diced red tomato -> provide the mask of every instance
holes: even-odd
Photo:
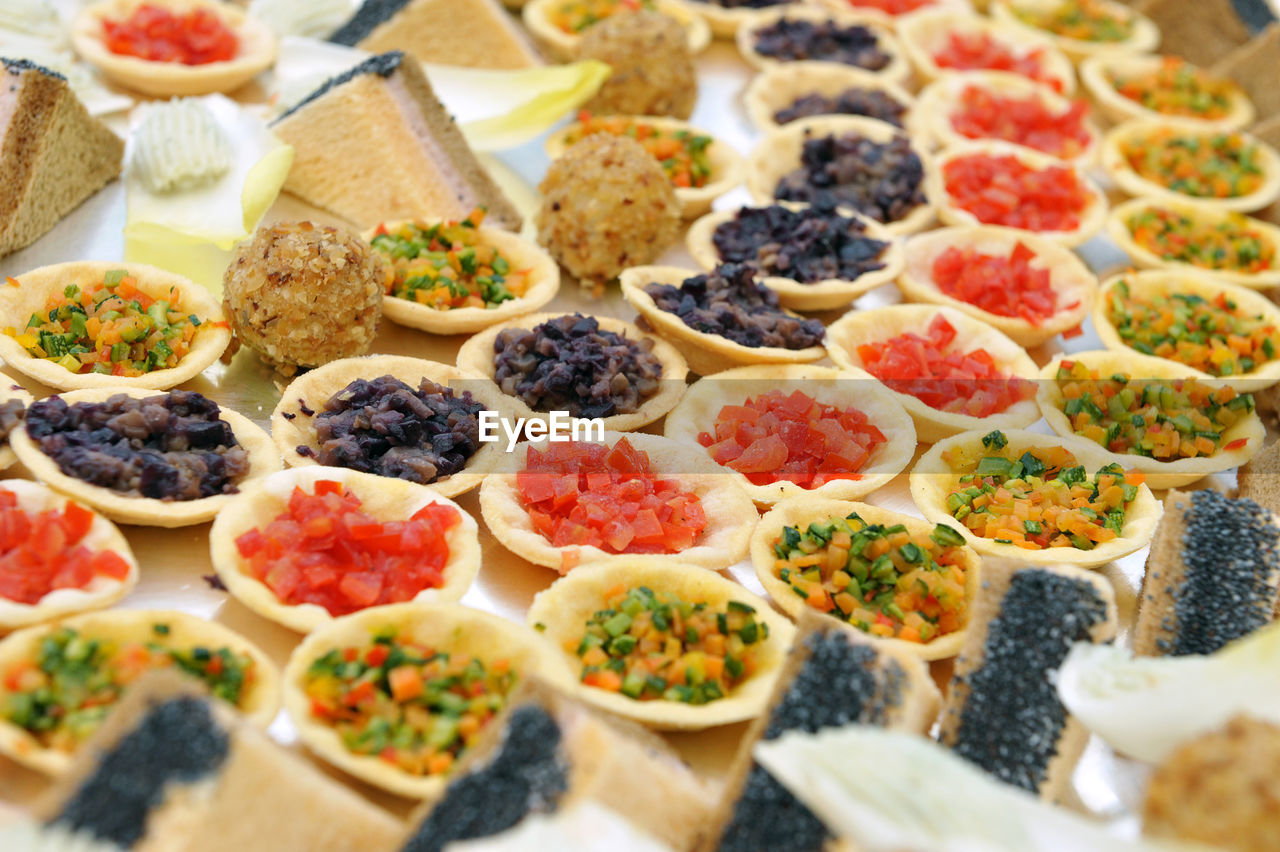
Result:
[[[999,225],[1036,232],[1073,230],[1079,226],[1081,215],[1091,201],[1090,194],[1072,167],[1063,164],[1037,169],[1027,165],[1014,156],[973,153],[952,158],[941,167],[946,191],[956,206],[971,213],[983,224]]]
[[[84,589],[99,577],[122,581],[129,575],[131,565],[119,554],[110,550],[90,551],[82,542],[91,529],[95,516],[92,511],[73,501],[68,501],[63,509],[32,513],[19,507],[16,493],[0,489],[0,598],[28,605],[36,604],[46,595],[57,589],[69,588]]]
[[[1051,285],[1050,269],[1031,266],[1037,254],[1020,241],[1008,256],[984,254],[971,248],[949,247],[938,256],[932,267],[933,279],[943,293],[993,314],[1026,320],[1036,327],[1059,311],[1057,294]],[[1061,307],[1063,311],[1078,307],[1078,301]]]
[[[197,65],[230,60],[236,56],[239,40],[235,31],[225,23],[218,14],[208,9],[197,8],[178,14],[158,5],[143,2],[123,21],[107,17],[102,20],[104,45],[114,54],[132,56],[152,61]]]
[[[962,91],[957,109],[951,112],[950,123],[955,132],[972,139],[998,139],[1032,148],[1063,159],[1070,159],[1081,154],[1091,142],[1091,134],[1085,124],[1089,106],[1085,100],[1075,100],[1065,112],[1049,107],[1038,94],[1021,97],[1002,96],[978,85],[969,85]]]
[[[568,548],[591,546],[613,553],[671,553],[690,548],[708,523],[697,495],[683,490],[679,481],[655,476],[647,454],[635,448],[625,437],[611,447],[588,443],[559,442],[550,444],[546,450],[528,449],[525,469],[516,475],[517,490],[534,528],[555,547]],[[578,563],[576,558],[562,562],[562,574]]]
[[[311,493],[300,487],[293,490],[286,510],[262,528],[254,528],[238,536],[235,543],[251,574],[265,584],[284,604],[312,603],[335,615],[342,615],[371,606],[408,601],[425,589],[441,587],[444,582],[443,569],[449,558],[447,533],[462,520],[454,506],[431,502],[407,520],[382,521],[362,511],[362,501],[336,481],[319,480]]]
[[[1034,382],[1001,371],[990,354],[982,348],[966,352],[954,349],[951,345],[957,339],[956,330],[941,313],[931,322],[926,337],[907,333],[882,341],[857,346],[857,353],[865,369],[893,390],[913,396],[936,410],[982,417],[1003,411],[1017,402],[1035,397]]]
[[[1007,71],[1048,84],[1057,91],[1062,92],[1062,81],[1050,73],[1045,67],[1042,49],[1022,50],[994,39],[987,32],[950,32],[947,37],[947,43],[933,55],[934,62],[941,68],[961,70],[988,70]]]
[[[716,462],[742,473],[754,484],[767,484],[788,480],[805,488],[815,488],[835,479],[859,479],[862,466],[885,437],[861,411],[853,408],[841,409],[821,403],[799,390],[786,395],[776,389],[739,405],[725,405],[718,413],[713,433],[703,432],[697,438]]]

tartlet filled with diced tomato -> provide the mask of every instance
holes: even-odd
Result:
[[[0,633],[84,611],[107,607],[119,600],[138,582],[138,566],[127,541],[114,524],[92,510],[37,483],[12,478],[0,485]]]
[[[763,599],[721,575],[679,562],[663,563],[641,556],[609,565],[584,566],[535,596],[526,621],[554,645],[571,670],[568,684],[577,696],[608,711],[658,729],[696,730],[751,718],[761,713],[796,630]]]
[[[1129,257],[1136,266],[1145,269],[1162,269],[1206,273],[1216,279],[1256,289],[1266,289],[1280,284],[1280,229],[1273,224],[1238,212],[1220,209],[1189,200],[1162,197],[1133,199],[1113,208],[1108,215],[1107,234]]]
[[[549,157],[556,158],[575,142],[595,133],[627,136],[636,140],[659,162],[671,182],[684,218],[694,218],[708,211],[713,201],[736,186],[743,178],[743,160],[736,150],[713,135],[678,119],[652,116],[599,116],[583,111],[573,123],[547,137],[546,147]]]
[[[0,355],[8,365],[60,391],[113,385],[163,390],[189,380],[217,360],[230,341],[231,334],[219,303],[201,286],[184,277],[147,265],[110,262],[71,262],[38,268],[0,284]]]
[[[165,670],[200,681],[213,697],[234,706],[253,724],[265,729],[276,717],[280,706],[280,672],[268,656],[251,641],[220,623],[173,610],[114,609],[79,615],[18,630],[0,641],[0,753],[46,775],[58,776],[70,770],[82,746],[127,693],[131,684],[152,670]]]
[[[1280,380],[1280,307],[1258,292],[1226,284],[1201,274],[1152,270],[1115,276],[1103,284],[1093,315],[1094,326],[1107,349],[1123,352],[1136,352],[1178,363],[1195,372],[1232,380],[1239,390],[1257,391]]]
[[[1240,129],[1254,122],[1256,112],[1251,100],[1241,87],[1229,78],[1203,69],[1178,56],[1108,52],[1085,60],[1080,67],[1081,81],[1101,113],[1114,123],[1135,119],[1157,119],[1165,122],[1224,130]]]
[[[940,220],[949,225],[996,225],[1032,232],[1072,248],[1090,239],[1104,224],[1107,210],[1107,196],[1079,166],[1018,145],[988,140],[957,143],[934,158],[930,177],[931,195],[936,201]]]
[[[461,220],[426,220],[385,222],[361,235],[384,260],[391,280],[386,282],[383,314],[395,323],[437,334],[470,334],[499,322],[537,310],[554,298],[560,285],[559,270],[554,260],[537,244],[518,235],[483,224],[485,211],[480,207]]]
[[[1016,229],[975,225],[943,228],[911,237],[904,250],[908,259],[896,284],[908,300],[952,307],[996,329],[1021,346],[1031,348],[1076,328],[1091,310],[1097,287],[1096,277],[1073,251],[1047,238]]]
[[[230,592],[256,613],[300,632],[308,632],[339,617],[371,607],[412,601],[447,602],[459,600],[477,575],[480,559],[477,524],[465,511],[430,487],[342,468],[310,466],[284,470],[238,495],[218,514],[209,536],[213,566]]]
[[[1042,369],[1037,402],[1049,426],[1061,436],[1081,436],[1106,452],[1110,460],[1144,473],[1153,488],[1179,487],[1244,463],[1261,449],[1265,432],[1246,382],[1212,379],[1184,365],[1133,351],[1103,351],[1059,356]]]
[[[629,563],[637,554],[658,562],[672,561],[719,571],[743,558],[757,516],[750,497],[735,479],[729,477],[696,446],[649,434],[604,432],[604,436],[583,434],[577,440],[521,441],[508,456],[501,471],[486,476],[480,491],[481,512],[492,534],[504,546],[527,561],[568,573],[581,563]]]
[[[1161,515],[1161,504],[1154,498],[1143,473],[1116,463],[1114,456],[1084,438],[1047,435],[1020,430],[975,430],[941,440],[920,458],[910,475],[910,490],[916,506],[927,520],[953,528],[979,554],[1015,559],[1024,564],[1099,566],[1140,549],[1149,542]]]
[[[1076,88],[1075,72],[1069,59],[1043,34],[1029,34],[1007,23],[969,13],[939,10],[926,10],[899,21],[897,27],[905,50],[917,72],[927,83],[949,73],[967,71],[1001,71],[1015,74],[1049,85],[1054,91],[1070,96]]]
[[[1102,135],[1091,119],[1087,101],[1063,97],[1050,86],[1011,72],[969,71],[950,74],[928,85],[920,94],[918,112],[922,131],[930,133],[935,144],[943,148],[958,142],[987,139],[1008,142],[1066,160],[1087,164],[1095,159]]]
[[[907,466],[916,446],[916,433],[909,416],[898,399],[871,376],[859,370],[842,371],[803,365],[780,367],[742,367],[706,376],[694,384],[667,418],[664,434],[673,441],[696,448],[721,471],[729,470],[757,504],[768,505],[790,496],[813,494],[840,499],[856,499],[884,485]]]
[[[751,558],[757,576],[772,599],[793,619],[808,609],[836,618],[879,640],[889,641],[926,660],[942,659],[960,652],[980,583],[978,554],[952,528],[863,503],[809,496],[788,497],[763,516],[752,538]]]
[[[1160,32],[1153,22],[1131,6],[1112,0],[995,0],[992,4],[992,18],[1015,28],[1026,35],[1046,37],[1072,60],[1077,61],[1094,55],[1119,52],[1138,53],[1154,50],[1160,39]]]
[[[848,314],[829,328],[832,358],[840,367],[870,374],[896,397],[913,421],[919,441],[930,442],[990,423],[992,428],[1025,428],[1040,417],[1034,403],[1036,365],[1021,347],[995,329],[955,309],[931,305],[899,305]]]
[[[72,23],[71,38],[77,53],[114,83],[156,97],[183,96],[235,91],[273,63],[277,53],[277,39],[266,24],[237,7],[211,0],[105,0],[85,6]]]
[[[293,653],[283,673],[285,706],[304,744],[319,757],[359,779],[399,795],[416,799],[429,798],[443,791],[453,769],[507,705],[507,699],[528,675],[564,679],[566,670],[552,647],[529,628],[492,614],[451,603],[412,602],[380,607],[332,621],[308,635]]]
[[[1192,201],[1225,210],[1244,212],[1261,210],[1280,197],[1280,153],[1257,137],[1241,131],[1196,128],[1157,120],[1132,120],[1117,126],[1105,135],[1101,152],[1101,163],[1118,187],[1131,196]]]

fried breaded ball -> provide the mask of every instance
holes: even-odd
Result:
[[[316,367],[337,359],[368,353],[381,320],[383,291],[389,272],[378,254],[353,231],[299,221],[260,228],[250,241],[240,244],[224,276],[224,309],[237,340],[258,352],[262,359],[290,376],[299,367]]]
[[[584,285],[602,289],[603,284],[630,266],[652,263],[677,237],[680,223],[680,208],[671,185],[659,162],[632,138],[594,133],[571,146],[552,163],[540,187],[543,199],[537,219],[539,241],[568,272]]]
[[[643,11],[631,14],[611,16],[585,29],[579,47],[579,58],[600,60],[613,69],[598,92],[583,108],[595,114],[643,115],[668,116],[686,120],[692,112],[697,96],[697,76],[685,29],[673,18],[654,12]]]
[[[1280,727],[1239,715],[1222,730],[1205,735],[1178,748],[1151,776],[1143,812],[1145,833],[1149,836],[1207,843],[1232,852],[1274,852],[1280,833]]]

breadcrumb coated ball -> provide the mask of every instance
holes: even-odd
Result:
[[[652,115],[688,119],[697,99],[697,77],[685,30],[676,19],[654,12],[643,11],[630,14],[610,16],[586,29],[579,46],[579,58],[600,60],[612,67],[612,73],[597,93],[583,108],[595,114]]]
[[[260,228],[249,241],[238,246],[224,277],[224,309],[237,340],[258,352],[263,359],[288,374],[298,367],[316,367],[337,359],[368,353],[381,320],[383,291],[389,272],[381,259],[358,235],[345,228],[298,222]]]
[[[1274,852],[1280,833],[1280,727],[1240,715],[1230,721],[1224,729],[1200,737],[1178,748],[1151,776],[1143,811],[1144,831],[1148,836],[1206,843],[1231,852]]]
[[[671,185],[659,162],[632,138],[595,133],[574,144],[552,163],[540,187],[543,199],[537,219],[539,240],[565,269],[584,284],[599,287],[628,267],[652,263],[677,236],[680,222],[680,208]]]

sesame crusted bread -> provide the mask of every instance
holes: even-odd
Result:
[[[814,733],[823,728],[851,725],[871,725],[922,734],[932,725],[942,700],[925,663],[913,654],[872,642],[857,630],[836,623],[811,611],[800,615],[798,633],[770,700],[769,709],[755,720],[738,749],[719,809],[696,848],[702,852],[753,852],[768,849],[786,849],[792,852],[823,852],[835,840],[822,822],[753,759],[752,750],[757,742],[776,738],[789,731]]]
[[[1214,490],[1199,490],[1190,494],[1171,490],[1165,499],[1165,512],[1151,544],[1143,582],[1134,639],[1134,653],[1149,656],[1207,654],[1270,623],[1280,596],[1280,521],[1269,511],[1250,499],[1231,499]]]
[[[331,42],[374,52],[401,50],[423,62],[488,69],[518,69],[541,65],[542,61],[530,38],[496,0],[367,0],[349,20],[330,37]]]
[[[295,149],[295,159],[284,188],[307,202],[338,214],[364,230],[393,219],[464,219],[476,206],[487,207],[486,222],[516,231],[521,223],[520,214],[477,160],[456,125],[435,96],[419,65],[397,51],[377,55],[329,81],[275,121],[273,131]]]
[[[1068,790],[1073,769],[1087,742],[1088,730],[1066,710],[1059,698],[1053,677],[1075,642],[1105,642],[1116,636],[1117,615],[1112,586],[1103,576],[1070,566],[1018,567],[1016,563],[988,560],[983,567],[983,586],[972,615],[969,636],[957,660],[941,721],[940,742],[998,779],[1038,795],[1044,800],[1059,801]]]
[[[532,813],[551,813],[587,799],[610,809],[677,851],[690,848],[711,813],[712,795],[663,740],[639,726],[589,709],[531,677],[520,686],[500,718],[490,725],[461,760],[444,795],[419,810],[401,852],[440,852],[452,842],[488,837],[515,826]]]
[[[0,59],[0,176],[0,257],[25,247],[49,231],[61,219],[121,173],[124,142],[98,120],[90,116],[62,75],[26,61]]]
[[[139,681],[82,750],[70,773],[59,780],[37,808],[39,818],[125,849],[200,852],[233,849],[242,852],[275,852],[292,848],[312,852],[379,852],[393,849],[404,825],[399,820],[279,746],[229,708],[202,695],[195,684],[170,672],[157,672]]]

